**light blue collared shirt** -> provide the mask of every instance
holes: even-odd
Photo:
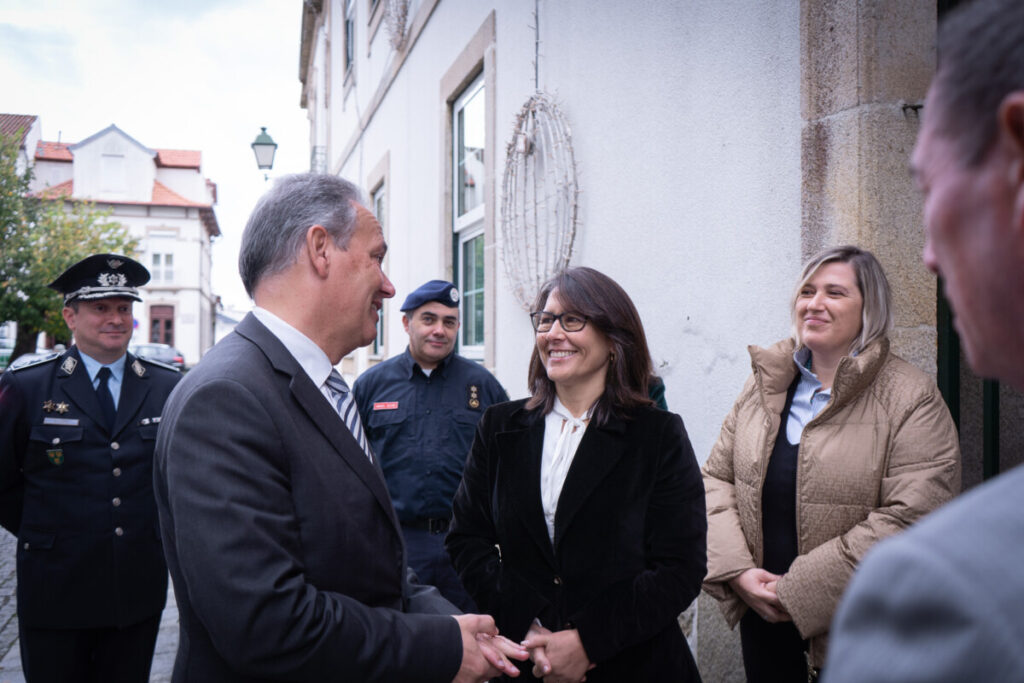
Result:
[[[326,383],[333,367],[325,352],[314,342],[301,332],[268,310],[258,307],[253,307],[252,313],[286,348],[325,397],[333,409],[335,404]]]
[[[794,393],[786,428],[786,436],[790,444],[799,444],[801,435],[805,426],[819,414],[826,406],[831,396],[831,388],[822,390],[822,384],[810,369],[811,352],[806,346],[794,352],[793,359],[799,370],[801,376]]]
[[[115,409],[118,407],[126,360],[126,355],[123,355],[118,359],[112,363],[104,365],[97,360],[89,356],[79,348],[79,354],[88,374],[94,390],[98,387],[99,383],[97,375],[101,367],[108,367],[111,372],[111,376],[108,380],[108,388],[112,396]]]

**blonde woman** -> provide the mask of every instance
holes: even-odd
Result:
[[[858,562],[875,542],[903,529],[960,491],[960,458],[956,430],[943,400],[931,378],[890,352],[888,336],[892,321],[889,286],[881,266],[871,253],[850,245],[822,251],[805,266],[792,300],[793,337],[767,348],[749,347],[753,369],[703,469],[709,523],[707,592],[719,600],[729,625],[740,624],[744,663],[749,681],[804,681],[824,663],[829,627],[836,605]]]

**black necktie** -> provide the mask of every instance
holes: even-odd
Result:
[[[113,398],[108,386],[108,380],[112,374],[108,367],[101,367],[97,375],[99,383],[96,389],[97,399],[105,420],[109,431],[113,430],[116,414],[116,409],[114,405]]]

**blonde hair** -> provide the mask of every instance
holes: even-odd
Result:
[[[832,262],[847,263],[852,267],[863,302],[861,331],[851,344],[850,353],[856,354],[861,352],[876,339],[886,338],[893,325],[893,317],[890,288],[884,270],[872,253],[851,245],[844,245],[823,250],[810,259],[804,267],[791,298],[792,337],[799,349],[803,346],[799,333],[799,326],[796,317],[796,304],[801,291],[807,283],[822,266]]]

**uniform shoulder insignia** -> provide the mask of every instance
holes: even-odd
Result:
[[[57,353],[53,353],[44,357],[32,360],[23,364],[20,364],[15,367],[8,367],[8,371],[15,372],[19,372],[24,370],[54,361],[60,358],[61,354]]]
[[[132,365],[132,369],[141,377],[145,372],[145,367],[141,364],[147,364],[171,371],[176,373],[181,374],[180,370],[174,366],[160,361],[148,358],[136,357]]]

